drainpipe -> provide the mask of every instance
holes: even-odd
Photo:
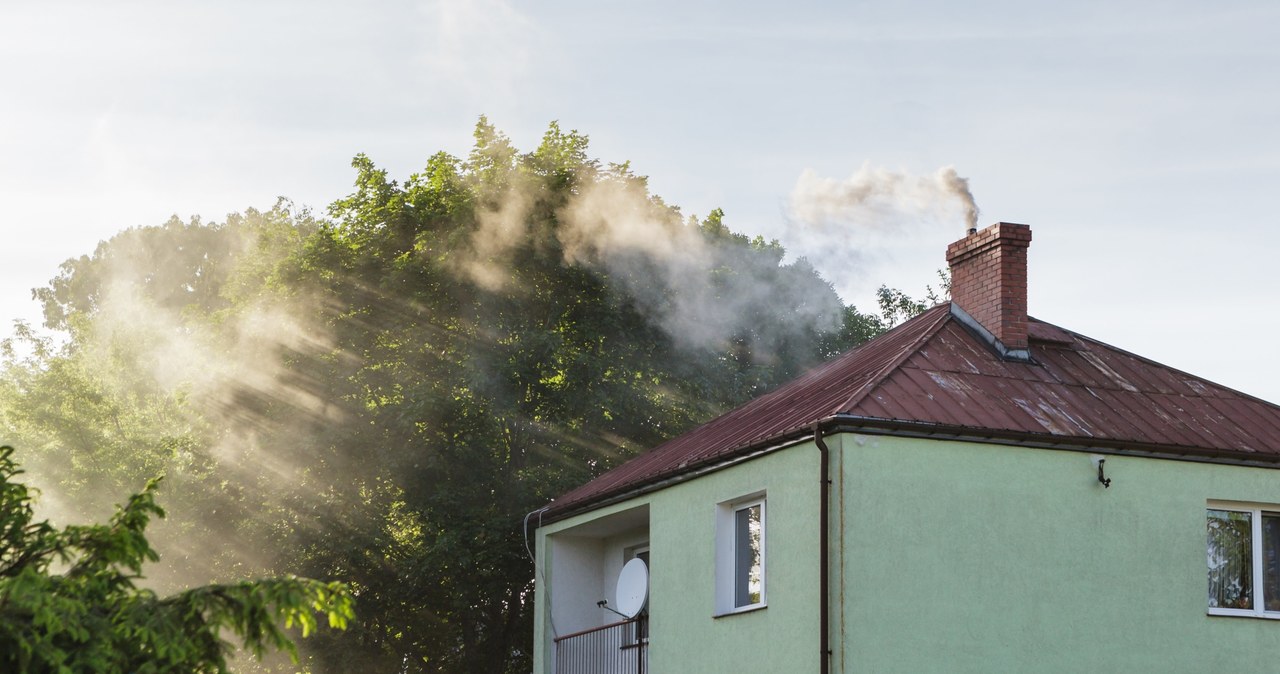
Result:
[[[820,674],[828,674],[830,667],[829,614],[829,510],[831,481],[829,471],[829,449],[823,438],[819,423],[814,423],[813,428],[814,441],[820,452],[820,478],[819,557],[820,581],[819,585],[820,635]]]

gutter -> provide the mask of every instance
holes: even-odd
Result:
[[[820,638],[820,674],[829,674],[831,651],[830,646],[829,611],[829,511],[831,484],[829,465],[829,449],[824,440],[819,422],[812,425],[813,439],[820,452],[820,490],[819,542],[818,546],[820,579],[819,586]]]

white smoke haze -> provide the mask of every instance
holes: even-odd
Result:
[[[527,189],[513,188],[504,193],[497,207],[481,209],[477,214],[477,228],[470,238],[470,249],[458,250],[452,259],[455,267],[481,287],[493,291],[502,290],[509,275],[505,271],[510,263],[515,244],[524,239],[528,224],[528,216],[533,204],[533,197]]]
[[[806,257],[814,263],[845,298],[863,296],[884,281],[884,270],[898,263],[898,254],[922,238],[935,236],[943,230],[950,231],[948,241],[958,239],[969,229],[977,226],[979,211],[969,187],[968,179],[958,175],[954,167],[943,167],[930,174],[916,174],[865,165],[844,180],[824,177],[809,168],[802,172],[789,196],[786,241],[789,253]],[[923,269],[920,282],[927,282],[931,270]],[[935,268],[945,265],[940,260]]]
[[[654,202],[641,185],[614,179],[607,179],[586,184],[560,212],[562,226],[559,235],[568,262],[607,263],[609,259],[641,253],[672,267],[672,272],[677,273],[686,266],[704,264],[709,260],[706,241],[695,231],[681,222],[678,212]]]
[[[191,307],[152,296],[148,286],[164,285],[165,263],[127,232],[115,238],[99,272],[102,279],[85,345],[86,360],[105,370],[104,381],[120,381],[109,374],[124,364],[134,375],[122,384],[131,390],[119,394],[180,401],[178,417],[156,425],[175,435],[194,429],[211,444],[201,444],[199,457],[174,456],[163,469],[168,474],[160,499],[173,517],[153,523],[151,541],[162,555],[160,563],[149,568],[148,586],[171,589],[210,581],[229,560],[234,568],[268,569],[276,562],[276,551],[263,549],[220,528],[234,526],[237,517],[257,513],[202,510],[196,514],[173,511],[187,496],[171,493],[183,483],[185,469],[210,470],[203,462],[212,461],[212,471],[230,486],[270,499],[289,493],[303,478],[312,458],[305,455],[307,436],[325,422],[340,422],[344,416],[340,408],[318,394],[320,387],[308,385],[286,361],[299,355],[329,353],[334,344],[319,318],[323,313],[312,298],[265,295],[240,301],[212,317],[185,314]],[[252,267],[270,266],[275,262],[250,230],[232,249],[233,270],[222,286],[223,292],[235,292],[236,273]],[[82,520],[87,507],[45,483],[41,509],[74,522]],[[296,437],[295,446],[265,446],[261,439],[269,426],[284,426],[294,433],[272,433],[272,437]],[[129,494],[98,494],[119,503]],[[263,483],[279,489],[261,492]],[[80,518],[65,514],[79,510]]]
[[[332,342],[316,319],[313,303],[303,300],[260,299],[233,313],[222,314],[218,330],[193,329],[181,310],[159,306],[143,293],[147,269],[156,263],[129,255],[120,255],[106,274],[110,279],[99,299],[94,326],[94,346],[109,350],[117,340],[139,346],[147,359],[140,362],[142,379],[154,383],[164,394],[183,394],[205,407],[234,407],[230,398],[247,390],[305,414],[321,417],[337,414],[324,399],[291,383],[283,359],[288,353],[320,353],[332,349]],[[243,249],[246,253],[254,247],[247,241]]]
[[[561,225],[559,234],[567,262],[584,264],[605,271],[613,282],[625,289],[648,314],[657,318],[665,330],[679,343],[693,347],[708,346],[722,336],[720,321],[715,319],[714,306],[704,306],[698,295],[707,290],[705,271],[713,265],[712,250],[700,233],[682,222],[678,213],[656,205],[641,187],[616,180],[603,180],[586,185],[559,213]]]
[[[639,181],[608,179],[586,185],[560,212],[560,236],[568,261],[588,264],[607,272],[611,280],[626,289],[642,309],[654,317],[677,343],[694,348],[715,347],[733,335],[751,331],[758,337],[756,358],[769,358],[768,348],[787,333],[795,334],[802,329],[829,330],[837,328],[841,315],[839,306],[814,303],[819,294],[801,275],[778,274],[776,261],[732,245],[714,244],[699,230],[695,221],[682,222],[678,211],[652,200]],[[760,316],[763,307],[785,307],[793,324],[778,326]]]
[[[557,212],[556,236],[566,263],[583,265],[603,273],[611,284],[625,292],[645,314],[657,323],[680,346],[690,348],[719,348],[729,338],[749,332],[755,335],[753,357],[767,359],[772,345],[807,328],[821,332],[839,327],[840,309],[834,300],[825,303],[810,277],[779,272],[777,259],[724,242],[713,242],[692,219],[684,220],[678,210],[649,195],[643,178],[608,174],[582,176],[574,194]],[[530,214],[544,190],[535,180],[514,180],[492,207],[480,212],[467,249],[453,252],[453,269],[488,290],[503,289],[510,279],[508,271],[515,247],[527,241]],[[779,325],[761,313],[770,306],[779,315],[786,313],[791,324]]]

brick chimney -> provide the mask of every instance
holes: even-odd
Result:
[[[947,258],[951,273],[951,293],[953,309],[957,307],[997,341],[997,350],[1006,357],[1022,360],[1029,358],[1027,332],[1027,253],[1032,237],[1029,225],[1000,222],[980,231],[971,230],[966,237],[947,246]]]

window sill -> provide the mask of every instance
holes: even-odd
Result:
[[[1206,615],[1213,617],[1248,618],[1270,620],[1280,620],[1280,612],[1259,612],[1250,610],[1238,609],[1211,609],[1207,611]]]
[[[767,608],[767,603],[763,603],[735,608],[725,612],[714,614],[712,618],[717,619],[739,615],[763,610]]]

